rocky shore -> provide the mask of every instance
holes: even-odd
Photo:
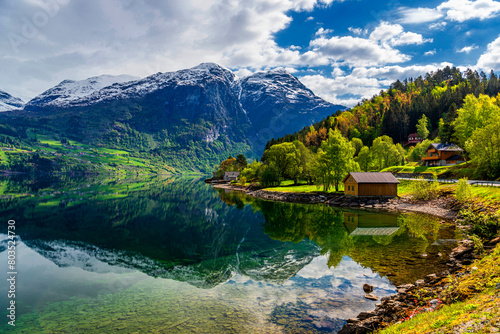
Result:
[[[335,194],[313,193],[303,193],[281,192],[270,191],[263,189],[256,189],[252,187],[242,187],[237,185],[233,185],[227,183],[213,183],[213,186],[217,188],[226,189],[243,192],[248,195],[267,200],[308,204],[323,203],[330,206],[341,207],[357,208],[369,210],[381,210],[399,212],[416,212],[433,215],[445,219],[455,219],[460,208],[459,203],[450,197],[441,197],[437,199],[429,201],[418,201],[407,198],[398,198],[368,197],[360,198]]]
[[[448,277],[454,277],[458,278],[470,274],[470,271],[464,270],[464,266],[471,264],[479,256],[474,253],[474,246],[472,240],[462,240],[459,246],[452,250],[448,264],[449,269],[443,272],[428,275],[412,283],[397,286],[397,294],[382,298],[373,311],[360,313],[356,318],[348,319],[346,325],[337,333],[346,334],[353,334],[368,333],[387,326],[410,318],[419,313],[433,311],[448,301],[447,296],[449,284]],[[226,183],[213,185],[214,187],[244,192],[248,195],[274,201],[301,203],[322,203],[329,206],[356,208],[367,210],[380,210],[400,212],[418,212],[432,215],[451,220],[456,219],[461,206],[456,200],[446,194],[437,199],[429,201],[416,201],[409,198],[359,198],[335,194],[274,192],[250,187],[243,187]],[[495,247],[500,241],[500,236],[485,244],[484,248],[487,252]],[[457,226],[462,229],[466,229],[458,221]]]

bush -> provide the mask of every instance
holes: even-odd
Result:
[[[247,181],[246,177],[242,176],[239,178],[239,182],[241,186],[244,186],[245,185]]]
[[[497,236],[500,231],[500,221],[498,216],[492,214],[486,213],[476,213],[469,209],[461,209],[460,214],[463,218],[464,223],[470,226],[470,233],[475,235],[481,238],[489,239]]]
[[[413,198],[420,200],[428,200],[433,199],[437,197],[439,192],[439,184],[436,177],[434,177],[434,181],[428,181],[422,177],[417,181],[413,182],[411,187],[413,192],[411,194]]]
[[[457,187],[455,193],[455,198],[462,203],[470,201],[472,198],[472,188],[470,184],[469,185],[468,180],[467,178],[463,178],[458,181]]]

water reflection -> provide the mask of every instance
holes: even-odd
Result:
[[[366,283],[376,286],[375,293],[381,296],[394,293],[394,284],[411,281],[446,265],[437,252],[445,254],[454,246],[455,233],[453,229],[445,228],[435,219],[420,215],[393,215],[342,210],[321,205],[304,205],[263,201],[237,193],[213,189],[197,178],[149,178],[121,179],[101,177],[98,178],[33,180],[0,180],[0,220],[15,219],[20,239],[20,285],[32,287],[19,292],[22,328],[60,332],[112,332],[122,327],[128,331],[208,332],[301,332],[338,329],[348,317],[373,308],[374,302],[363,299],[362,285]],[[5,249],[0,249],[0,256],[5,257]],[[427,258],[418,257],[427,252]]]

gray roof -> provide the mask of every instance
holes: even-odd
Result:
[[[358,227],[349,235],[354,236],[387,236],[391,235],[396,232],[399,228],[400,227],[385,227],[365,228],[361,228]]]
[[[379,173],[375,172],[350,172],[344,179],[344,183],[349,176],[349,175],[353,177],[355,181],[359,184],[366,183],[393,183],[398,184],[399,182],[392,173],[388,172]]]
[[[430,149],[432,147],[439,151],[464,151],[460,147],[454,144],[444,143],[431,143],[427,149],[426,150],[426,151]]]
[[[230,177],[236,177],[240,175],[240,172],[225,172],[225,174],[223,175]]]

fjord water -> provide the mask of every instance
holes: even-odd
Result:
[[[5,277],[7,272],[7,220],[15,219],[17,236],[16,327],[9,326],[4,315],[0,321],[0,332],[36,333],[307,333],[334,332],[341,328],[347,319],[374,308],[376,301],[365,300],[362,285],[367,282],[375,287],[374,293],[380,297],[396,293],[395,285],[413,281],[430,273],[446,269],[446,256],[456,244],[457,232],[450,226],[433,217],[413,214],[395,214],[337,209],[325,206],[269,202],[233,192],[214,189],[197,178],[140,178],[120,179],[113,177],[86,178],[61,177],[49,179],[0,179],[0,218],[1,222],[0,267]],[[5,311],[8,305],[6,279],[0,282],[0,306]]]

